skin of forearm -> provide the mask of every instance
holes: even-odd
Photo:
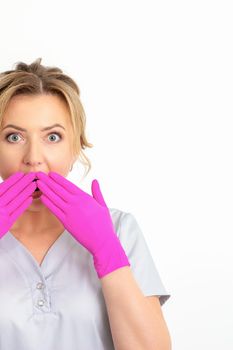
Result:
[[[101,278],[101,284],[107,310],[115,350],[171,350],[171,341],[167,326],[164,319],[161,311],[155,312],[155,309],[151,309],[147,299],[143,294],[136,281],[129,266],[125,266],[114,271]]]

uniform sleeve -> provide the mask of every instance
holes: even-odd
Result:
[[[160,305],[162,305],[168,300],[171,295],[167,292],[163,284],[157,269],[153,260],[149,249],[142,232],[135,217],[130,213],[124,212],[121,217],[119,231],[118,236],[128,258],[131,265],[130,267],[133,274],[141,290],[145,296],[149,296],[154,295],[159,296]]]

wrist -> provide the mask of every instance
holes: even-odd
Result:
[[[98,252],[93,254],[93,258],[94,264],[98,277],[101,278],[105,276],[107,274],[119,268],[126,266],[130,266],[130,263],[128,258],[123,248],[119,239],[115,233],[114,234],[109,240],[104,243],[102,247],[98,251]]]

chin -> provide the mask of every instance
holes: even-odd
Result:
[[[45,206],[39,198],[37,199],[33,199],[33,200],[31,204],[26,210],[31,211],[38,211],[44,208],[45,208]]]

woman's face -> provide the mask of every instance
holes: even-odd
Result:
[[[50,170],[56,172],[66,177],[70,170],[70,168],[74,161],[71,144],[72,136],[71,124],[69,111],[64,101],[53,95],[41,95],[35,96],[19,95],[12,98],[3,116],[3,123],[0,132],[0,177],[4,180],[16,172],[21,171],[25,173],[32,172],[41,171],[47,174]],[[39,206],[43,205],[39,198],[33,200],[31,206]],[[56,126],[50,128],[53,124],[59,124],[63,127]],[[7,127],[10,124],[15,125],[15,127]],[[19,131],[16,127],[25,129]],[[48,130],[41,130],[48,127]]]

